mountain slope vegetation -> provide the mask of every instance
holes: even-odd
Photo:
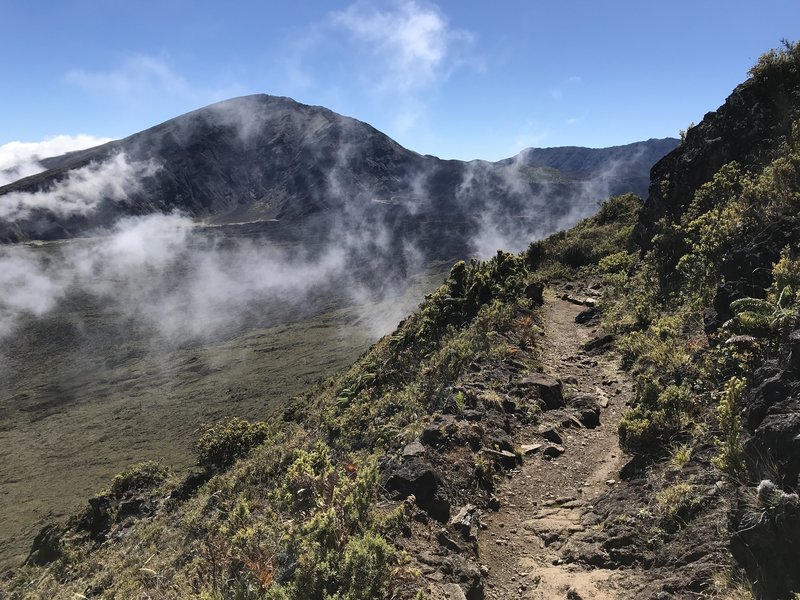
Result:
[[[520,256],[499,251],[489,262],[456,263],[446,281],[391,335],[380,340],[347,371],[298,396],[266,423],[250,423],[235,419],[207,427],[197,439],[198,472],[178,480],[162,465],[148,463],[122,473],[71,522],[42,530],[27,564],[1,583],[12,597],[303,598],[492,598],[492,567],[479,556],[480,512],[505,510],[495,494],[500,480],[515,473],[523,460],[572,461],[567,433],[595,427],[602,416],[600,396],[571,395],[568,382],[555,379],[543,357],[544,303],[555,294],[584,307],[574,326],[597,328],[584,353],[616,352],[634,382],[634,394],[617,430],[628,460],[603,493],[583,507],[572,538],[538,540],[558,552],[557,563],[627,573],[648,571],[631,589],[607,590],[608,597],[671,598],[795,598],[800,591],[800,502],[797,495],[800,470],[800,251],[800,45],[790,44],[763,57],[723,106],[688,131],[684,143],[654,167],[647,201],[629,194],[608,199],[595,215],[571,229],[534,243]],[[537,597],[536,582],[520,583],[517,596]],[[564,598],[581,598],[579,590],[564,588]],[[567,505],[575,499],[553,498],[554,505]],[[521,445],[534,433],[542,443]]]

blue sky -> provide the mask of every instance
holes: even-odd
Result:
[[[181,0],[62,0],[0,0],[3,29],[0,46],[5,65],[0,87],[0,145],[16,140],[34,142],[59,135],[122,137],[217,100],[253,92],[285,95],[366,121],[413,150],[449,158],[503,159],[528,146],[580,145],[598,147],[627,143],[651,137],[677,136],[679,130],[719,106],[762,52],[779,45],[781,38],[799,39],[800,3],[795,0],[634,2],[630,1],[453,1],[391,0],[376,2],[213,2]]]

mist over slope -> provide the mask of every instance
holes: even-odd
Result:
[[[303,105],[287,98],[258,95],[231,99],[181,116],[124,139],[40,161],[48,170],[0,188],[0,241],[68,238],[113,224],[121,216],[175,211],[216,225],[277,219],[276,231],[296,239],[336,238],[342,231],[379,223],[393,230],[404,229],[403,237],[421,246],[423,253],[441,251],[442,247],[474,250],[474,238],[488,225],[508,240],[520,231],[543,234],[594,211],[597,202],[611,194],[631,191],[644,195],[651,165],[676,145],[677,139],[654,140],[601,150],[578,148],[531,149],[500,162],[443,160],[409,151],[367,124],[320,107]],[[126,193],[104,183],[111,174]],[[435,244],[419,232],[436,228]],[[82,202],[71,201],[78,186]],[[435,225],[442,220],[449,222],[446,227]]]
[[[492,255],[499,247],[520,251],[527,243],[594,213],[598,202],[612,193],[645,192],[650,166],[678,143],[674,139],[652,140],[607,149],[568,148],[528,149],[502,162],[444,160],[411,152],[367,124],[318,107],[304,105],[287,98],[260,95],[235,98],[181,116],[127,138],[37,161],[46,170],[0,188],[0,242],[13,242],[0,248],[0,284],[14,292],[0,300],[0,337],[12,331],[24,315],[42,316],[72,294],[85,292],[109,301],[124,314],[148,322],[170,337],[194,337],[252,321],[254,304],[277,301],[298,308],[326,290],[347,289],[356,302],[401,291],[410,274],[422,272],[430,260]],[[81,243],[58,243],[45,252],[14,242],[59,240],[78,237]],[[373,323],[372,332],[386,333],[397,321]]]

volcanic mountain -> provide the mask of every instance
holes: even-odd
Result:
[[[110,225],[121,216],[178,211],[210,225],[268,223],[272,234],[297,240],[326,238],[345,229],[382,226],[394,233],[401,231],[429,250],[461,246],[488,224],[502,236],[540,234],[593,212],[598,202],[612,194],[631,192],[646,195],[650,166],[678,144],[674,138],[656,139],[605,149],[569,147],[524,150],[514,157],[497,162],[444,160],[410,151],[367,124],[320,107],[304,105],[284,97],[253,95],[224,101],[178,117],[124,139],[41,161],[47,170],[0,188],[0,242],[74,237]]]

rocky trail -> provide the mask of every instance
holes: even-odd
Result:
[[[576,317],[586,308],[550,290],[546,295],[543,309],[546,333],[543,339],[543,362],[546,373],[562,381],[568,406],[593,399],[600,408],[599,424],[592,428],[567,426],[549,411],[544,413],[541,421],[530,434],[552,438],[561,456],[546,456],[539,451],[532,455],[497,488],[500,510],[484,515],[478,555],[486,578],[485,597],[489,599],[615,599],[632,597],[642,575],[634,569],[611,570],[593,567],[570,557],[591,555],[591,536],[604,526],[592,512],[592,500],[613,486],[625,459],[618,445],[617,426],[634,386],[611,353],[593,353],[584,346],[598,335],[592,324],[576,324]]]

